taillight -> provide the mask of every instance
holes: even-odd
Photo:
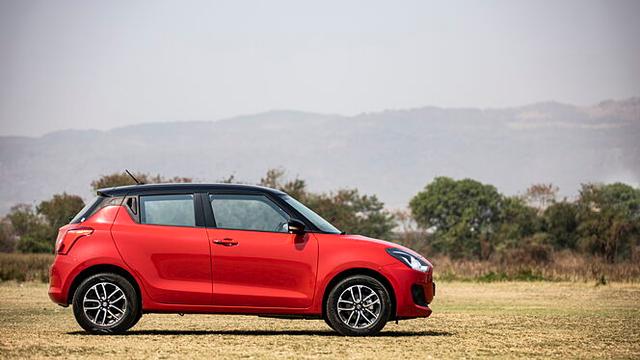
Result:
[[[61,255],[65,255],[71,248],[77,240],[83,237],[91,235],[95,231],[91,228],[87,227],[81,227],[77,228],[73,228],[66,231],[66,233],[60,233],[56,241],[56,253]]]

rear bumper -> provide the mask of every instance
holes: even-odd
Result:
[[[67,256],[62,256],[58,255],[49,269],[49,285],[48,294],[50,299],[55,303],[65,306],[69,304],[67,297],[70,284],[70,274],[73,267],[70,261],[68,261]]]
[[[429,306],[435,295],[435,285],[432,280],[432,270],[426,273],[419,272],[409,268],[401,263],[384,266],[381,271],[391,282],[394,289],[396,300],[396,319],[405,319],[423,317],[429,317],[432,312]]]

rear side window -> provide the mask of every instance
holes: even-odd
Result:
[[[86,205],[70,222],[71,224],[75,224],[83,222],[105,207],[110,206],[121,206],[124,197],[112,197],[98,196]]]
[[[105,198],[101,196],[97,196],[90,201],[72,218],[69,224],[77,224],[82,222],[91,215],[90,215],[95,208],[97,208],[100,203]]]
[[[177,195],[158,195],[140,196],[140,206],[141,224],[147,224],[181,226],[195,226],[194,196],[191,194],[181,194]]]
[[[265,196],[261,195],[219,195],[210,195],[210,201],[212,206],[217,229],[218,228],[261,231],[280,232],[287,232],[287,224],[290,217],[273,202]]]

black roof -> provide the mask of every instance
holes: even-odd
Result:
[[[184,183],[167,183],[165,184],[150,184],[123,186],[99,189],[97,191],[98,195],[111,196],[118,196],[144,194],[152,194],[178,192],[198,192],[223,191],[241,191],[265,193],[269,193],[275,195],[281,195],[286,194],[281,191],[275,189],[253,185],[233,184],[206,184]]]

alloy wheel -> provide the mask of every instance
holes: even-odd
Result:
[[[94,285],[85,293],[82,305],[84,313],[88,320],[95,325],[106,327],[110,327],[115,325],[122,321],[126,312],[128,303],[124,291],[117,285],[110,282],[101,282]]]
[[[343,291],[338,298],[337,307],[337,312],[341,321],[348,326],[355,329],[363,329],[372,326],[380,316],[381,310],[381,303],[378,294],[372,289],[365,285],[352,285]]]

